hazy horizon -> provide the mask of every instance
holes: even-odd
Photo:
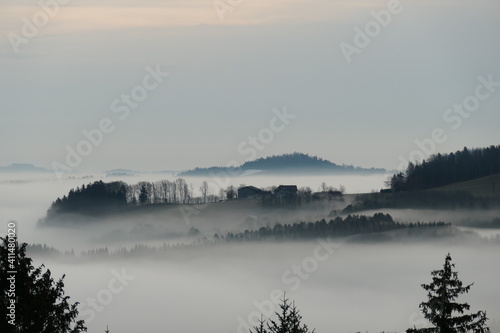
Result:
[[[431,153],[446,153],[467,147],[483,147],[498,143],[497,126],[500,120],[497,110],[500,104],[498,61],[500,52],[495,33],[500,27],[496,14],[500,4],[493,0],[470,2],[399,1],[389,6],[390,2],[305,0],[252,2],[234,1],[227,8],[216,1],[189,0],[184,2],[152,0],[146,2],[126,1],[83,2],[75,0],[55,8],[42,8],[37,2],[6,0],[0,6],[0,61],[3,65],[0,89],[2,95],[0,137],[5,144],[0,147],[0,165],[25,162],[50,168],[56,162],[73,169],[95,172],[123,167],[142,170],[185,169],[246,161],[252,158],[299,151],[340,163],[394,170],[405,160],[424,157]],[[70,150],[81,152],[81,159],[67,165],[66,158]]]
[[[89,173],[108,172],[106,171],[123,170],[132,171],[142,173],[151,173],[174,172],[182,172],[196,169],[197,168],[224,167],[239,167],[248,161],[242,161],[232,160],[230,161],[226,161],[216,165],[203,165],[204,161],[194,161],[199,163],[184,169],[175,169],[171,168],[167,165],[160,169],[132,169],[124,165],[111,169],[95,170],[75,169],[71,171],[71,173],[82,174]],[[27,165],[45,169],[52,172],[54,171],[51,167],[51,165],[37,165],[27,161],[16,161],[4,165],[0,165],[0,167],[9,167],[15,165]],[[373,168],[377,169],[377,166],[369,165],[361,166],[352,164],[342,161],[329,161],[340,166],[344,165],[367,169]],[[264,158],[271,157],[271,155],[265,155],[256,158]],[[296,152],[287,152],[289,153],[279,154],[278,156],[287,154],[298,153]],[[305,176],[308,174],[296,174],[296,176]],[[331,175],[335,175],[335,171],[333,171]],[[317,156],[318,158],[322,158],[321,156]]]

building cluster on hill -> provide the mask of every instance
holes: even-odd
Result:
[[[231,184],[225,189],[221,188],[218,195],[210,193],[210,188],[207,182],[203,182],[200,188],[201,196],[194,196],[194,186],[187,183],[182,177],[173,181],[163,180],[155,182],[141,181],[133,186],[121,181],[106,183],[101,180],[70,190],[68,194],[55,200],[47,211],[46,221],[54,220],[58,216],[65,214],[80,214],[90,216],[98,216],[139,206],[173,204],[191,204],[214,203],[220,201],[237,199],[256,198],[264,205],[271,206],[297,206],[311,201],[330,200],[342,197],[342,192],[346,190],[341,184],[340,191],[323,183],[319,192],[314,192],[308,187],[299,189],[296,185],[282,185],[265,189],[258,188],[254,186],[242,186],[238,189]]]
[[[334,188],[329,188],[323,185],[323,191],[313,193],[310,188],[304,188],[300,189],[295,185],[282,185],[270,190],[266,190],[253,186],[243,186],[238,189],[238,198],[241,199],[253,198],[257,199],[265,205],[299,205],[306,202],[310,202],[314,200],[330,200],[342,197],[342,192]]]

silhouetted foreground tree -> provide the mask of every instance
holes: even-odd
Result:
[[[290,303],[285,294],[280,305],[280,312],[274,312],[278,318],[276,322],[268,318],[267,324],[262,317],[258,326],[254,327],[255,332],[255,333],[309,333],[309,332],[314,333],[316,330],[309,331],[307,325],[301,323],[302,317],[296,307],[294,302]],[[250,331],[252,333],[254,332]]]
[[[76,333],[87,331],[83,320],[76,321],[78,314],[77,303],[69,303],[69,296],[64,296],[64,276],[56,282],[51,276],[50,270],[45,270],[43,265],[37,268],[32,265],[32,259],[26,256],[26,244],[18,245],[17,241],[11,242],[6,238],[0,237],[1,242],[0,247],[0,332],[43,333]],[[7,273],[16,270],[16,274]],[[11,304],[15,304],[15,312],[13,308]]]
[[[464,293],[468,293],[472,284],[464,286],[458,278],[458,273],[452,269],[456,266],[451,263],[451,257],[449,252],[445,259],[445,263],[442,270],[436,270],[431,273],[433,281],[429,284],[422,284],[422,286],[428,293],[428,301],[421,303],[419,307],[421,308],[425,318],[435,325],[436,327],[419,329],[408,329],[406,333],[415,333],[420,332],[425,333],[429,332],[442,333],[452,333],[473,332],[477,333],[490,332],[489,328],[484,325],[487,319],[486,314],[483,310],[473,314],[464,314],[465,310],[469,310],[470,306],[466,303],[458,303],[454,301],[458,296]],[[461,314],[458,316],[453,316],[455,312]]]

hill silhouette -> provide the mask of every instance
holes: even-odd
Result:
[[[185,171],[179,174],[181,176],[208,176],[215,173],[226,172],[235,175],[245,175],[254,173],[265,174],[281,174],[285,173],[289,174],[334,173],[344,174],[351,173],[383,173],[387,170],[379,168],[363,168],[350,165],[339,165],[332,162],[316,156],[311,156],[307,154],[295,152],[290,154],[274,155],[246,162],[238,167],[223,167],[217,166],[205,168],[197,168]]]

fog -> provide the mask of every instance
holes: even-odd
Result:
[[[427,209],[380,209],[378,210],[369,210],[363,211],[363,214],[372,215],[375,213],[380,212],[391,215],[396,221],[404,223],[411,223],[431,221],[452,223],[453,224],[460,225],[462,230],[472,231],[486,237],[492,237],[500,234],[500,229],[482,228],[468,228],[464,226],[464,224],[472,226],[477,222],[482,222],[489,221],[500,216],[500,210],[496,209],[482,210],[473,210],[461,209],[449,210]]]
[[[57,198],[66,195],[70,189],[99,180],[107,182],[121,180],[133,185],[141,181],[155,181],[163,179],[173,180],[177,177],[169,174],[147,174],[121,178],[113,177],[107,177],[103,174],[76,174],[65,177],[61,182],[52,174],[26,174],[0,173],[0,207],[4,220],[15,220],[20,222],[21,237],[28,243],[51,243],[55,247],[78,249],[88,247],[87,241],[91,239],[95,240],[106,239],[111,231],[115,231],[117,227],[128,231],[139,223],[156,224],[160,220],[162,228],[166,228],[164,221],[169,218],[168,226],[170,233],[183,233],[193,225],[201,230],[217,232],[217,228],[224,225],[244,227],[252,227],[248,223],[254,221],[259,221],[263,224],[274,222],[282,217],[285,211],[276,212],[270,216],[264,216],[256,213],[250,209],[243,210],[233,209],[224,213],[225,219],[221,219],[218,213],[221,209],[210,207],[193,207],[203,212],[201,217],[194,211],[182,211],[176,207],[161,212],[161,216],[153,216],[153,221],[145,220],[143,215],[138,222],[134,217],[121,216],[119,221],[111,221],[96,228],[92,228],[83,233],[71,232],[71,238],[63,237],[50,242],[51,236],[55,231],[36,228],[37,221],[44,216],[51,203]],[[387,175],[379,175],[347,176],[331,176],[327,175],[302,177],[282,176],[256,176],[219,178],[201,177],[183,177],[189,184],[193,184],[195,195],[199,195],[199,188],[202,182],[206,180],[212,185],[210,194],[216,194],[221,186],[233,185],[237,187],[242,184],[263,187],[285,184],[295,184],[299,187],[308,186],[314,191],[318,191],[322,182],[334,187],[345,186],[348,193],[359,193],[368,192],[382,188]],[[324,209],[320,215],[309,212],[297,213],[289,220],[294,222],[305,218],[320,219],[329,213],[330,209]],[[207,220],[217,221],[217,225],[209,224],[214,228],[205,228],[203,222]],[[66,235],[67,230],[58,230]],[[130,223],[123,222],[128,219]]]
[[[485,242],[455,240],[448,238],[431,241],[416,240],[386,243],[359,244],[336,240],[321,240],[301,242],[221,244],[205,247],[183,248],[154,257],[140,256],[128,259],[113,257],[90,261],[35,257],[35,265],[45,264],[56,278],[66,273],[65,290],[73,302],[79,301],[81,319],[85,319],[88,332],[103,332],[108,324],[111,333],[156,332],[248,332],[247,323],[254,325],[262,312],[269,313],[271,300],[283,292],[296,303],[306,324],[318,332],[401,332],[410,327],[423,327],[427,325],[418,309],[418,304],[426,300],[426,293],[419,285],[431,282],[431,271],[442,267],[445,255],[450,252],[461,280],[466,284],[475,282],[469,293],[459,300],[469,302],[472,311],[487,310],[491,332],[500,332],[499,246]],[[104,247],[115,249],[142,244],[154,246],[191,242],[185,235],[189,228],[194,227],[210,238],[214,232],[225,233],[277,222],[312,221],[328,216],[330,210],[348,204],[349,196],[342,202],[329,203],[320,209],[282,210],[264,209],[249,201],[221,202],[200,208],[186,220],[178,206],[143,213],[125,214],[78,226],[71,224],[65,227],[38,227],[37,222],[45,213],[51,202],[77,186],[100,179],[98,174],[92,178],[78,179],[83,175],[60,182],[51,175],[24,175],[0,174],[0,208],[4,222],[15,219],[18,223],[18,237],[21,242],[48,244],[62,251],[74,249],[77,254],[82,250]],[[330,186],[345,185],[348,193],[366,192],[383,187],[384,176],[309,177],[246,177],[231,179],[231,183],[261,186],[296,184],[317,190],[323,180]],[[479,212],[419,210],[385,210],[398,221],[448,221],[499,217],[497,211]],[[141,180],[159,180],[162,174],[124,178],[127,183],[134,184]],[[467,227],[462,229],[490,237],[497,231]],[[204,178],[184,178],[197,188]]]

